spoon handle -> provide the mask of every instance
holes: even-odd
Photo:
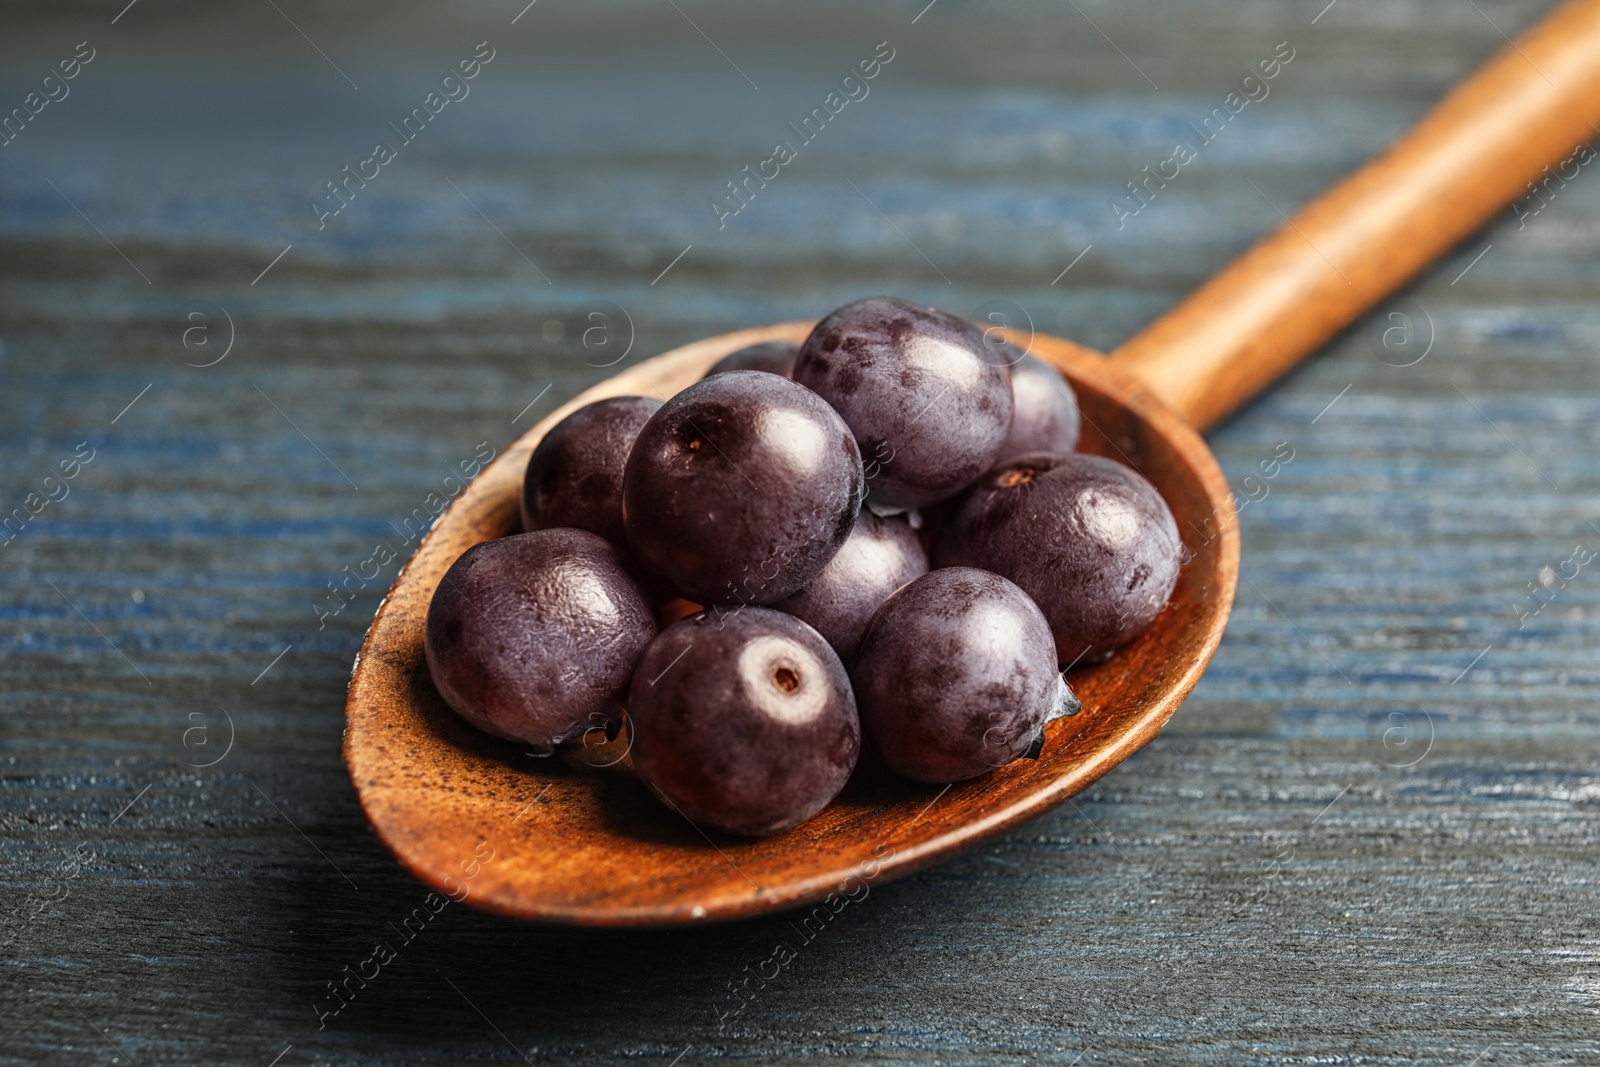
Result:
[[[1112,354],[1198,430],[1212,426],[1511,203],[1527,197],[1514,211],[1523,219],[1597,155],[1588,143],[1600,144],[1600,0],[1570,0],[1491,59],[1386,151],[1300,210],[1234,262]]]

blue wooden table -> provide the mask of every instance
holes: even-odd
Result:
[[[418,526],[458,463],[506,443],[586,384],[675,344],[738,327],[817,315],[853,297],[889,291],[966,313],[1007,300],[1043,330],[1105,348],[1126,337],[1403,128],[1446,88],[1543,12],[1546,0],[1361,0],[818,4],[475,2],[449,8],[266,2],[215,8],[114,0],[0,13],[0,108],[13,113],[0,152],[0,411],[0,1062],[241,1064],[527,1062],[1232,1063],[1585,1063],[1600,1059],[1600,715],[1595,647],[1600,618],[1599,180],[1584,168],[1553,195],[1502,218],[1211,437],[1245,505],[1241,595],[1212,670],[1160,739],[1079,800],[985,848],[854,903],[738,1013],[730,989],[795,934],[785,916],[695,932],[613,935],[539,929],[448,906],[334,1014],[328,995],[425,901],[366,830],[339,757],[344,687],[356,646],[399,561],[336,601],[329,591]],[[1265,58],[1290,54],[1275,77],[1136,215],[1123,195]],[[1284,449],[1294,457],[1265,483],[1243,479]]]

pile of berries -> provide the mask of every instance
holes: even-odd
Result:
[[[1181,544],[1171,511],[1151,484],[1126,465],[1075,451],[1080,430],[1076,396],[1058,372],[1005,344],[992,344],[970,321],[894,298],[876,297],[845,305],[820,321],[803,344],[769,343],[737,351],[666,403],[638,396],[602,400],[577,410],[546,434],[530,458],[523,494],[524,533],[476,545],[454,562],[435,592],[426,622],[426,657],[436,687],[454,711],[488,733],[546,749],[625,719],[634,769],[657,797],[692,821],[755,836],[793,827],[829,804],[855,768],[864,733],[896,774],[938,784],[976,777],[1037,749],[1046,722],[1079,709],[1059,666],[1103,658],[1141,633],[1164,607],[1179,575]]]

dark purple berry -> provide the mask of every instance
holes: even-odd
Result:
[[[863,728],[893,771],[926,782],[956,782],[990,771],[1022,755],[1038,737],[1045,722],[1079,708],[1058,672],[1054,642],[1046,618],[1023,591],[1002,577],[981,570],[959,567],[933,571],[901,589],[881,606],[871,622],[852,673]]]
[[[1062,663],[1092,661],[1133,640],[1165,606],[1179,575],[1182,548],[1174,518],[1158,491],[1136,471],[1111,460],[1081,452],[1068,455],[1038,453],[1013,460],[988,472],[959,503],[934,544],[935,565],[980,567],[1008,578],[1033,597],[1050,622]]]
[[[754,371],[730,371],[701,380],[669,400],[640,433],[627,464],[624,480],[624,514],[629,546],[644,565],[684,598],[702,604],[770,604],[810,582],[850,535],[863,493],[863,472],[856,444],[843,420],[815,393],[777,375]]]
[[[638,664],[631,686],[628,716],[633,763],[644,783],[671,807],[693,821],[735,833],[759,836],[795,826],[828,804],[846,783],[860,751],[860,727],[847,675],[834,652],[815,630],[790,616],[764,608],[741,608],[726,612],[709,611],[684,619],[663,631]]]
[[[747,346],[720,359],[707,371],[706,376],[733,370],[758,370],[776,374],[792,379],[794,363],[800,347],[798,343],[786,341],[770,341]]]
[[[821,320],[803,344],[793,372],[796,381],[816,391],[840,413],[855,435],[867,470],[873,503],[893,508],[917,508],[954,495],[990,467],[1006,437],[1012,418],[1011,388],[1007,372],[985,347],[982,333],[969,321],[893,297],[873,297],[841,307]]]
[[[918,535],[903,518],[882,518],[863,511],[846,543],[810,584],[773,606],[806,622],[824,636],[847,665],[853,661],[870,619],[881,603],[901,587],[929,571],[928,559]]]
[[[657,632],[654,606],[630,573],[618,547],[592,533],[571,529],[555,529],[511,536],[473,546],[448,569],[433,596],[426,621],[425,654],[433,682],[448,705],[475,726],[499,736],[541,747],[577,739],[585,731],[615,718],[637,661]]]
[[[1080,435],[1080,415],[1076,394],[1063,376],[1053,368],[1032,356],[1024,355],[1010,366],[1013,401],[1013,411],[1010,431],[996,458],[996,463],[1002,463],[1014,457],[1035,452],[1069,453],[1075,451]]]
[[[576,410],[551,429],[532,452],[525,477],[522,500],[523,527],[527,531],[563,527],[587,530],[620,545],[625,543],[621,504],[623,473],[627,458],[639,431],[662,405],[658,400],[642,397],[618,397],[599,400]]]

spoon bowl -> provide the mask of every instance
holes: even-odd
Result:
[[[381,840],[413,875],[451,897],[518,918],[592,926],[666,926],[746,917],[806,904],[912,872],[1041,814],[1086,788],[1151,739],[1194,686],[1220,641],[1234,594],[1238,565],[1238,534],[1227,484],[1202,439],[1127,372],[1097,353],[1054,337],[1034,336],[1031,353],[1063,371],[1078,393],[1084,424],[1083,448],[1140,469],[1169,502],[1190,553],[1167,608],[1144,634],[1104,662],[1068,672],[1084,711],[1048,725],[1042,754],[942,790],[897,779],[868,756],[835,802],[799,827],[762,839],[740,838],[698,828],[659,802],[632,773],[625,735],[608,743],[598,729],[583,743],[541,757],[477,731],[449,710],[431,683],[422,650],[428,604],[445,570],[471,545],[519,531],[519,493],[529,455],[546,432],[575,408],[609,396],[644,395],[665,399],[700,378],[715,360],[746,345],[769,340],[803,340],[811,323],[790,323],[706,339],[644,362],[586,391],[539,423],[488,466],[434,526],[380,607],[357,660],[348,693],[345,756],[365,814]]]

